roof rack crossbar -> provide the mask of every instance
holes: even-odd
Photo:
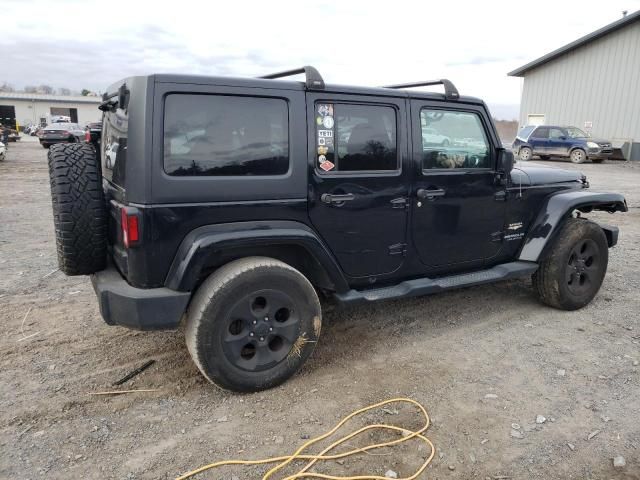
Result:
[[[457,89],[450,80],[446,79],[441,79],[437,80],[422,81],[402,84],[388,85],[382,88],[400,89],[418,87],[422,86],[443,85],[445,89],[445,98],[454,100],[459,98],[459,93]]]
[[[275,79],[304,73],[306,78],[305,84],[308,89],[319,89],[321,90],[325,88],[325,84],[323,79],[316,68],[309,66],[305,66],[300,68],[290,70],[266,75],[259,77],[265,79]]]

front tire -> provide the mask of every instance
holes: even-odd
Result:
[[[528,147],[521,147],[519,151],[519,156],[520,160],[525,161],[530,161],[533,155],[532,149]]]
[[[570,159],[572,163],[579,164],[584,163],[587,158],[585,151],[581,149],[577,148],[570,153]]]
[[[274,387],[286,381],[298,371],[313,351],[321,330],[321,309],[318,297],[312,285],[300,272],[281,261],[265,257],[248,257],[231,262],[215,271],[197,290],[187,312],[186,341],[188,349],[197,367],[209,381],[223,388],[240,392],[252,392]]]
[[[537,271],[533,276],[533,286],[539,298],[543,303],[559,309],[568,310],[574,310],[579,309],[590,303],[599,290],[607,270],[608,260],[608,245],[606,237],[600,226],[593,222],[582,219],[571,218],[566,221],[545,259],[541,262]]]

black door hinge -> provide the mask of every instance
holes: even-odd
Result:
[[[389,246],[389,255],[406,255],[406,250],[407,244],[405,243],[398,243],[393,245]]]
[[[491,242],[501,242],[503,239],[503,232],[501,231],[497,232],[495,232],[491,233]]]
[[[391,200],[390,202],[392,206],[392,208],[397,209],[406,209],[408,206],[408,199],[405,197],[399,197]]]

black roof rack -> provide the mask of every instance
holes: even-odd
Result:
[[[275,79],[304,73],[306,78],[305,84],[308,89],[319,89],[321,90],[325,88],[324,80],[317,70],[317,69],[311,66],[305,66],[300,68],[266,75],[259,77],[265,79]]]
[[[384,86],[383,88],[399,89],[426,86],[439,85],[443,85],[445,89],[445,97],[448,99],[454,100],[459,98],[459,93],[457,89],[450,80],[446,79],[440,79],[438,80],[422,81],[410,83]]]

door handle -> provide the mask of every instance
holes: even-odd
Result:
[[[417,190],[416,194],[418,198],[422,199],[433,200],[437,197],[441,197],[445,196],[445,189],[422,189],[422,188]]]
[[[325,193],[321,195],[321,202],[328,204],[340,204],[346,201],[351,201],[355,199],[355,195],[350,193],[348,194],[331,194]]]

